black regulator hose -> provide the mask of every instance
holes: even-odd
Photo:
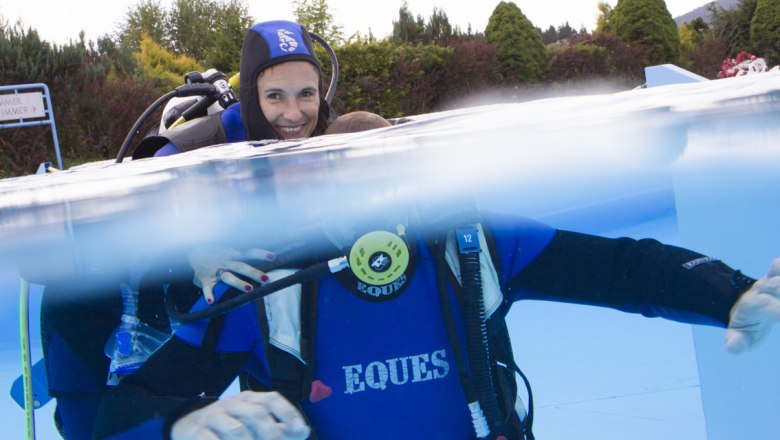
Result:
[[[497,435],[503,433],[505,429],[493,383],[489,353],[486,312],[484,305],[479,252],[459,252],[459,259],[463,292],[463,311],[466,328],[468,353],[471,372],[471,381],[472,389],[478,400],[492,433]]]
[[[310,37],[324,47],[328,53],[331,62],[332,70],[331,79],[324,100],[330,104],[336,91],[340,72],[338,61],[334,51],[330,45],[321,37],[313,32],[309,32]]]
[[[170,295],[166,296],[165,304],[168,315],[174,321],[181,323],[188,323],[213,318],[228,312],[246,304],[293,285],[315,280],[348,267],[347,258],[343,256],[315,264],[265,285],[261,286],[251,282],[254,287],[252,291],[215,304],[201,310],[193,312],[182,312],[177,310],[173,303]]]
[[[139,132],[142,125],[156,110],[165,104],[169,100],[175,97],[181,97],[210,95],[214,93],[216,89],[213,84],[203,83],[197,84],[186,84],[178,87],[159,98],[151,105],[150,105],[137,120],[126,137],[116,157],[116,163],[121,163],[134,138]]]

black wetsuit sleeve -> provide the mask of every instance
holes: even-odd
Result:
[[[508,283],[508,289],[513,299],[542,299],[605,306],[650,317],[661,317],[683,322],[727,326],[731,308],[742,293],[750,287],[755,280],[743,275],[722,262],[683,248],[663,244],[653,239],[636,240],[628,238],[613,239],[566,231],[558,231],[549,246],[531,263]]]
[[[182,416],[213,402],[229,387],[246,361],[248,353],[215,353],[212,347],[195,347],[173,337],[157,351],[139,370],[127,377],[117,386],[107,391],[101,405],[96,423],[94,438],[101,439],[123,434],[129,438],[137,438],[142,435],[145,440],[157,438],[168,438],[171,425]],[[150,438],[148,424],[158,421],[156,432]]]

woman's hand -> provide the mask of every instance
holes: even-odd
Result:
[[[263,440],[267,439],[280,440],[304,440],[310,436],[310,430],[300,412],[288,401],[277,392],[262,392],[244,391],[234,397],[225,398],[184,416],[173,424],[171,431],[171,440]]]
[[[210,246],[205,246],[193,250],[188,257],[189,262],[194,271],[193,283],[202,289],[205,300],[210,304],[214,302],[213,288],[220,281],[241,291],[248,292],[253,289],[252,285],[238,278],[237,274],[247,277],[261,284],[268,282],[268,275],[241,260],[251,260],[274,261],[275,255],[267,250],[254,248],[244,251],[240,251],[226,247]]]

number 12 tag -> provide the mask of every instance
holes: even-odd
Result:
[[[460,253],[464,254],[481,252],[480,242],[478,232],[476,225],[471,225],[461,228],[457,228],[455,232]]]

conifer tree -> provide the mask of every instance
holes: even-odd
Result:
[[[158,44],[151,38],[148,35],[144,34],[141,39],[138,52],[134,53],[136,59],[142,67],[144,72],[145,76],[153,81],[164,90],[170,90],[177,86],[182,84],[183,78],[186,73],[203,70],[202,66],[194,59],[185,55],[176,55]]]
[[[133,6],[129,7],[125,15],[125,20],[120,26],[118,34],[118,39],[121,45],[128,48],[132,51],[138,50],[143,34],[149,37],[159,45],[167,47],[169,36],[165,24],[168,20],[168,14],[161,4],[159,0],[142,0]]]
[[[611,29],[626,42],[633,45],[640,45],[646,48],[647,55],[644,61],[647,65],[670,63],[676,63],[679,57],[680,47],[679,33],[675,23],[663,0],[619,0],[609,17],[606,29]]]
[[[727,9],[715,2],[708,4],[707,7],[710,17],[710,25],[713,31],[713,35],[718,38],[723,39],[726,43],[726,47],[722,57],[736,57],[739,52],[749,52],[753,50],[750,43],[750,25],[757,7],[757,0],[740,0],[735,7]]]
[[[214,44],[215,35],[213,31],[218,9],[215,1],[209,0],[175,0],[172,5],[166,25],[169,35],[170,47],[178,54],[185,54],[201,62],[205,61],[207,53],[211,50]]]
[[[441,9],[434,7],[433,13],[430,18],[428,23],[424,26],[425,36],[425,40],[428,42],[439,42],[447,40],[453,36],[453,29],[449,21],[446,13]]]
[[[212,49],[206,56],[206,65],[228,74],[238,72],[243,44],[247,29],[252,26],[254,20],[248,11],[248,7],[243,0],[226,0],[223,5],[218,11],[215,26],[215,35]]]
[[[405,0],[399,11],[399,17],[398,21],[393,21],[393,33],[390,41],[396,43],[420,43],[424,40],[425,26],[423,17],[419,15],[415,18],[409,9],[408,4]]]
[[[770,67],[780,63],[780,0],[758,0],[754,15],[750,24],[750,42],[756,56],[763,57]]]
[[[530,83],[535,83],[540,81],[547,66],[548,57],[540,34],[515,3],[502,1],[496,7],[490,17],[485,32],[485,40],[494,46],[505,78]]]

